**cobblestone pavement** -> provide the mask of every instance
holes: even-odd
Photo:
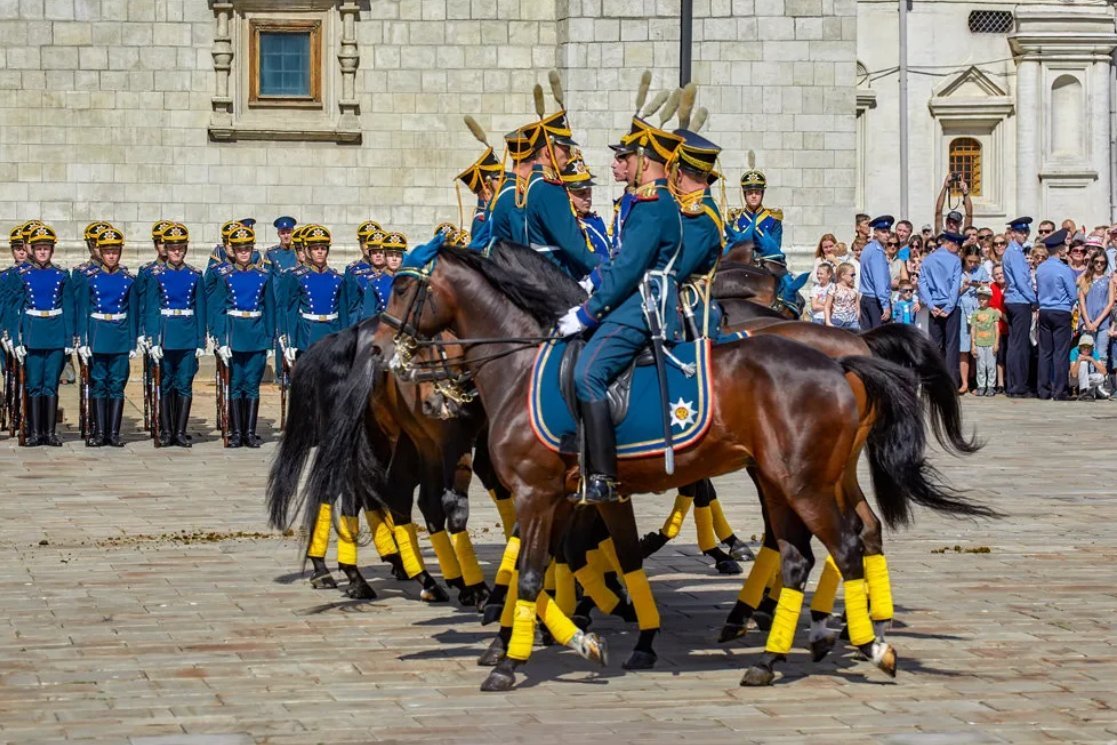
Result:
[[[473,613],[448,605],[422,605],[413,588],[391,581],[382,565],[366,566],[380,599],[367,603],[345,602],[337,593],[311,590],[300,573],[300,545],[266,528],[262,503],[266,470],[274,449],[224,451],[199,416],[212,419],[212,382],[203,374],[195,412],[195,448],[156,450],[134,434],[125,450],[83,448],[70,427],[63,449],[20,449],[0,439],[0,609],[0,742],[127,742],[147,745],[342,742],[539,743],[608,737],[617,742],[873,743],[911,745],[1024,742],[1117,743],[1117,658],[1114,647],[1117,502],[1109,485],[1117,482],[1110,432],[1117,426],[1117,405],[969,400],[965,410],[989,445],[970,459],[934,458],[949,479],[1010,515],[996,523],[958,522],[921,512],[916,527],[886,540],[899,618],[891,637],[902,658],[895,682],[846,652],[811,665],[801,624],[797,649],[774,688],[740,689],[740,671],[759,653],[760,634],[726,647],[713,641],[741,580],[716,577],[694,547],[693,525],[649,564],[663,619],[659,666],[652,672],[626,673],[619,666],[634,641],[633,630],[609,619],[596,626],[610,641],[613,660],[607,669],[592,669],[570,652],[538,648],[516,691],[482,695],[476,657],[491,636]],[[718,482],[730,520],[745,537],[760,529],[755,497],[743,478]],[[486,498],[476,498],[472,525],[480,556],[491,579],[500,550],[496,513]],[[638,505],[643,530],[654,528],[670,506],[669,496],[648,497]],[[73,385],[62,390],[68,421],[76,410]],[[277,395],[268,390],[263,416],[276,415]],[[125,430],[135,432],[138,411],[130,408]]]

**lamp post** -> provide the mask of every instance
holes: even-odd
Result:
[[[693,15],[693,0],[681,0],[679,72],[680,79],[679,86],[684,87],[690,82],[692,66],[692,37]]]
[[[899,95],[899,167],[900,207],[901,219],[909,219],[909,194],[908,171],[909,149],[908,114],[908,102],[907,27],[908,0],[899,0],[899,31],[898,36],[899,48],[898,73]]]

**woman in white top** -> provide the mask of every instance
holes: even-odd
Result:
[[[812,287],[819,283],[818,270],[819,266],[824,262],[830,263],[832,269],[840,263],[840,258],[837,251],[838,243],[836,238],[833,234],[827,233],[822,236],[816,248],[814,261],[811,272],[810,283]]]

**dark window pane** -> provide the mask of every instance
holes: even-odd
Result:
[[[259,93],[263,96],[307,96],[311,95],[310,84],[310,32],[261,32],[259,39],[260,48]]]

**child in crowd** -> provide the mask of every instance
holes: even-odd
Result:
[[[915,302],[913,299],[913,284],[909,281],[902,281],[899,286],[898,299],[893,303],[892,318],[893,322],[905,325],[915,324],[916,314]]]
[[[987,286],[981,286],[976,291],[978,306],[970,315],[966,322],[969,326],[971,345],[970,352],[975,360],[977,386],[974,395],[981,396],[994,396],[997,379],[997,356],[1001,343],[999,323],[1002,316],[1001,311],[990,306],[993,291]]]
[[[811,319],[813,323],[824,324],[827,306],[834,291],[834,286],[832,282],[834,265],[826,261],[821,261],[815,270],[815,277],[817,281],[810,293],[811,303]]]
[[[1079,340],[1078,347],[1071,350],[1069,378],[1073,382],[1077,381],[1079,400],[1110,399],[1110,393],[1104,386],[1106,367],[1099,359],[1094,344],[1094,338],[1089,334],[1082,334]]]
[[[830,326],[855,331],[860,331],[859,318],[860,294],[856,288],[856,271],[852,263],[842,263],[837,270],[837,283],[826,305],[824,322]]]

